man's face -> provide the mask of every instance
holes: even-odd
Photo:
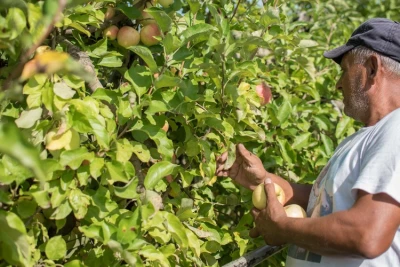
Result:
[[[358,121],[365,122],[366,116],[368,116],[369,106],[369,98],[367,94],[366,85],[366,73],[365,68],[362,64],[358,64],[354,63],[354,59],[353,55],[347,54],[343,57],[341,62],[342,74],[336,85],[337,89],[343,92],[344,113]]]

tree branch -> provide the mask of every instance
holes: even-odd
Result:
[[[60,35],[57,39],[61,43],[65,44],[67,47],[67,52],[75,59],[81,64],[82,64],[86,71],[87,71],[93,75],[94,79],[90,82],[88,84],[89,89],[93,92],[97,90],[99,88],[104,88],[98,78],[93,64],[87,53],[80,50],[80,48],[71,43],[71,42],[64,37]]]

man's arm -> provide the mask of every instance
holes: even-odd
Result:
[[[252,211],[256,218],[256,227],[251,234],[253,237],[261,234],[268,244],[275,245],[287,243],[291,243],[322,255],[356,255],[368,258],[374,258],[380,255],[388,249],[400,224],[400,204],[387,194],[382,193],[373,195],[359,190],[356,202],[352,208],[348,210],[333,213],[323,217],[299,219],[300,218],[288,218],[273,193],[274,188],[270,184],[266,184],[266,189],[268,196],[268,207],[260,212]]]

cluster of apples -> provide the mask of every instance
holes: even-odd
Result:
[[[264,185],[264,183],[262,183],[257,186],[253,192],[252,197],[253,206],[260,210],[261,210],[265,208],[267,204],[267,200]],[[308,216],[302,207],[296,204],[292,204],[284,207],[286,214],[288,217],[299,218],[305,218]],[[274,183],[276,197],[277,197],[279,202],[283,205],[284,205],[286,198],[285,194],[282,188],[278,184]]]
[[[128,26],[124,26],[119,28],[115,25],[111,25],[103,31],[103,36],[104,36],[111,40],[115,40],[116,39],[119,45],[126,48],[126,47],[138,45],[140,41],[144,46],[152,46],[157,44],[160,42],[157,38],[162,36],[162,33],[153,16],[142,9],[141,14],[141,18],[138,20],[142,26],[139,33],[135,28]],[[115,14],[115,9],[112,7],[108,7],[105,16],[105,20],[110,20]],[[174,0],[158,0],[157,2],[162,6],[166,8],[173,4]],[[146,3],[146,7],[150,7],[156,4],[155,0],[150,2]]]

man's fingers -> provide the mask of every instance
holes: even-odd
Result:
[[[258,209],[254,208],[251,210],[252,217],[253,215],[254,221],[255,221],[258,216],[260,212]]]
[[[229,176],[229,171],[227,170],[218,170],[220,171],[216,171],[216,176],[226,177]]]
[[[261,235],[259,233],[257,229],[258,228],[254,228],[249,231],[249,235],[251,238],[255,238]]]
[[[251,152],[247,150],[243,144],[237,144],[236,149],[236,154],[241,156],[245,158],[247,158],[251,156],[252,155],[254,156]]]
[[[221,163],[225,163],[225,160],[226,162],[228,156],[228,152],[224,152],[221,156],[218,157],[217,162],[218,163],[223,164]]]
[[[227,159],[229,153],[225,152],[220,156],[218,157],[216,163],[217,161],[217,168],[215,174],[218,176],[227,176],[227,173],[225,169],[224,171],[224,165]]]
[[[264,182],[265,191],[267,199],[267,203],[271,203],[271,204],[276,202],[277,201],[278,201],[275,191],[275,187],[274,184],[270,178],[266,178]]]

